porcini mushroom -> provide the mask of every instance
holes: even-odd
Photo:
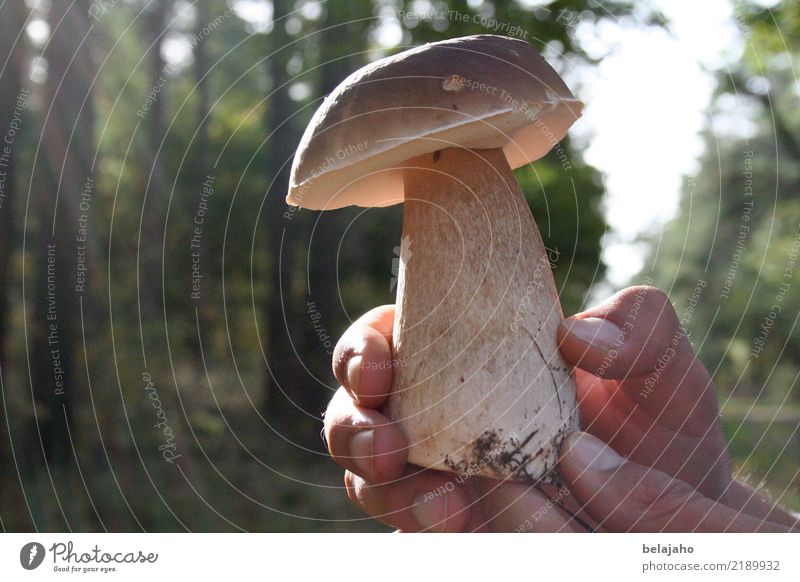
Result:
[[[394,333],[394,388],[385,410],[409,437],[409,462],[426,467],[462,473],[536,482],[552,481],[561,439],[578,427],[575,383],[556,346],[556,333],[562,314],[547,254],[531,212],[511,170],[545,156],[581,114],[582,103],[575,99],[561,78],[527,42],[500,36],[478,35],[429,44],[371,63],[349,76],[322,102],[301,139],[292,167],[287,203],[309,209],[329,210],[351,205],[376,207],[405,202]]]

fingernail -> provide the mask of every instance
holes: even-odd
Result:
[[[568,461],[575,465],[582,470],[601,472],[609,471],[617,468],[625,462],[625,458],[621,456],[603,442],[590,434],[582,432],[576,432],[569,435],[567,441],[568,447],[567,451]]]
[[[608,350],[613,349],[617,349],[623,345],[624,340],[624,336],[620,328],[611,322],[605,319],[593,317],[582,319],[575,319],[565,320],[563,324],[566,328],[567,332],[583,342],[600,349]]]
[[[438,531],[444,531],[446,525],[448,501],[448,495],[446,492],[438,495],[430,494],[418,497],[415,501],[411,512],[414,519],[422,530]]]
[[[350,456],[352,457],[355,464],[360,470],[361,475],[368,478],[372,476],[373,470],[374,446],[374,430],[362,430],[356,433],[350,438],[349,445]]]
[[[355,355],[350,358],[347,365],[347,379],[348,387],[351,393],[355,394],[358,389],[360,378],[362,363],[362,355]]]

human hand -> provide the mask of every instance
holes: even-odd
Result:
[[[474,478],[458,485],[451,474],[406,465],[406,440],[399,428],[379,412],[391,391],[393,362],[391,342],[394,306],[374,309],[354,323],[342,337],[334,353],[334,373],[343,386],[332,399],[325,418],[325,433],[331,455],[346,468],[345,479],[349,497],[369,514],[404,531],[585,531],[586,526],[621,531],[785,531],[794,520],[733,480],[710,376],[696,357],[665,294],[653,287],[633,287],[616,294],[607,303],[561,322],[558,339],[564,360],[575,366],[583,433],[576,433],[565,441],[559,466],[568,488],[534,488],[525,484]]]

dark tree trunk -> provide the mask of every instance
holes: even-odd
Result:
[[[301,403],[308,414],[319,415],[324,410],[336,387],[331,371],[330,352],[345,321],[339,298],[340,285],[337,276],[337,260],[340,240],[352,215],[349,209],[331,212],[310,213],[311,225],[308,236],[308,285],[306,303],[313,305],[317,326],[312,325],[309,315],[305,316],[305,343],[303,352],[308,359],[307,366],[317,377],[321,383],[315,381]],[[332,92],[347,76],[362,64],[362,56],[353,53],[353,40],[363,34],[365,25],[354,21],[358,7],[341,3],[327,3],[319,37],[320,61],[319,94],[325,96]],[[351,235],[358,233],[357,225],[350,231]],[[324,384],[331,388],[326,390]]]
[[[0,134],[0,374],[6,363],[6,350],[8,338],[8,300],[10,284],[10,262],[14,249],[14,229],[13,214],[16,183],[16,162],[21,139],[18,133],[23,123],[29,99],[30,90],[22,87],[22,78],[24,46],[22,39],[17,42],[17,36],[24,21],[24,6],[16,3],[7,3],[0,11],[0,58],[6,62],[0,64]],[[8,145],[7,140],[14,142]],[[0,439],[3,443],[4,435]]]
[[[162,298],[162,248],[164,241],[167,184],[163,160],[166,150],[162,142],[165,137],[165,106],[168,78],[168,73],[162,53],[162,45],[166,35],[167,19],[171,4],[170,0],[155,0],[151,5],[145,19],[147,45],[150,47],[148,55],[151,75],[149,89],[155,97],[144,115],[143,126],[145,142],[142,146],[148,178],[143,213],[141,237],[139,242],[141,273],[139,288],[143,324],[146,328],[161,322]]]
[[[73,291],[76,252],[74,242],[76,219],[75,206],[87,178],[91,173],[93,122],[90,111],[82,106],[89,87],[89,52],[86,44],[79,48],[88,28],[88,20],[80,3],[72,6],[68,0],[54,0],[51,5],[50,16],[52,36],[45,54],[48,64],[48,78],[44,93],[43,110],[52,110],[42,129],[43,156],[35,169],[35,181],[38,186],[31,201],[37,214],[39,234],[32,253],[37,279],[34,289],[34,363],[33,378],[36,397],[45,412],[38,415],[44,450],[51,464],[67,463],[70,456],[68,431],[65,421],[71,422],[74,385],[75,320],[77,313]]]
[[[270,52],[278,50],[270,59],[269,72],[274,92],[270,100],[267,118],[267,132],[273,132],[269,143],[268,160],[269,175],[275,178],[265,206],[268,245],[271,255],[266,316],[268,348],[267,393],[272,417],[290,417],[296,432],[293,436],[310,444],[318,444],[316,425],[332,393],[324,385],[331,382],[329,345],[317,334],[324,331],[334,345],[343,321],[343,314],[340,308],[336,275],[336,259],[343,218],[341,212],[323,213],[316,222],[317,214],[304,211],[287,212],[284,198],[288,187],[289,161],[299,140],[301,127],[284,122],[295,114],[299,106],[292,103],[284,86],[290,79],[286,71],[286,61],[292,56],[288,49],[283,49],[290,40],[280,19],[291,9],[291,4],[283,0],[274,3],[276,25],[271,35]],[[321,71],[318,81],[321,94],[328,94],[351,72],[361,64],[361,57],[353,54],[353,47],[360,47],[359,35],[365,34],[366,24],[357,22],[336,26],[371,13],[369,5],[337,3],[326,4],[327,13],[319,37]],[[283,257],[284,264],[292,264],[297,249],[307,249],[309,258],[307,287],[304,271],[295,275],[303,278],[304,296],[298,297],[292,294],[292,272],[287,266],[281,274],[278,260]],[[308,310],[313,310],[315,319],[311,319]]]
[[[71,470],[76,465],[71,449],[80,437],[74,425],[78,385],[76,380],[81,342],[80,328],[79,245],[76,238],[80,231],[81,202],[92,179],[92,161],[95,153],[91,85],[95,73],[88,34],[89,30],[88,1],[52,0],[50,10],[51,38],[44,53],[49,69],[41,108],[50,114],[43,122],[39,159],[34,170],[34,184],[30,204],[38,224],[38,236],[27,241],[30,270],[34,278],[31,286],[32,316],[28,323],[30,370],[35,400],[35,423],[31,430],[32,441],[27,461],[35,472],[46,468],[59,511],[48,526],[57,529],[68,527],[91,527],[81,523],[83,499],[72,498],[68,504],[60,498],[72,495]],[[43,458],[36,455],[35,451],[41,451]]]
[[[194,38],[196,43],[193,50],[194,61],[195,91],[198,99],[197,110],[197,123],[198,127],[197,136],[195,140],[197,176],[204,176],[211,172],[210,151],[208,128],[210,113],[210,96],[209,79],[207,75],[209,71],[209,59],[207,45],[208,38],[203,34],[203,28],[207,26],[213,18],[210,3],[202,2],[197,5],[198,12]]]
[[[11,334],[8,313],[12,274],[10,269],[11,259],[15,252],[14,203],[17,193],[17,162],[22,139],[18,132],[24,123],[30,123],[28,109],[30,89],[23,87],[25,48],[22,40],[15,42],[26,18],[27,10],[22,2],[5,4],[0,10],[0,59],[4,60],[4,65],[0,63],[0,390],[4,394],[0,401],[0,475],[4,476],[3,489],[0,493],[0,506],[6,508],[0,515],[6,529],[14,530],[29,529],[30,525],[26,513],[23,493],[14,463],[5,419],[10,417],[5,403],[9,400],[8,372],[10,368],[7,350]]]
[[[194,150],[194,167],[192,188],[197,200],[211,189],[213,191],[216,174],[210,156],[210,143],[208,129],[210,116],[211,100],[208,74],[210,65],[207,50],[207,35],[203,35],[203,30],[213,19],[210,2],[199,2],[197,6],[197,18],[193,40],[194,73],[195,85],[194,91],[197,96],[197,133],[193,144]],[[213,255],[211,240],[211,224],[204,224],[198,243],[192,242],[192,252],[200,253],[199,264],[204,266],[205,281],[213,280],[211,272]],[[211,289],[205,284],[201,282],[199,291],[192,295],[193,302],[198,314],[199,329],[198,334],[210,329],[208,314],[211,302],[210,297]],[[193,344],[196,357],[200,357],[199,337]],[[204,345],[209,346],[211,342],[206,341]]]
[[[281,257],[291,257],[295,246],[297,226],[286,214],[287,208],[284,199],[287,191],[291,158],[298,139],[296,130],[289,120],[295,110],[288,94],[286,64],[290,54],[287,45],[290,40],[285,30],[284,18],[293,7],[289,0],[273,0],[275,26],[269,37],[267,73],[271,81],[272,95],[268,103],[265,121],[265,129],[270,138],[266,147],[268,179],[272,181],[264,207],[264,219],[267,246],[269,254],[267,280],[268,289],[265,310],[267,368],[264,404],[268,415],[273,419],[298,418],[298,412],[289,400],[296,401],[298,394],[304,394],[308,379],[303,372],[302,365],[291,346],[290,327],[296,319],[297,310],[291,297],[289,281],[291,269],[281,273]]]

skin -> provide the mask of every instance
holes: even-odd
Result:
[[[559,489],[480,478],[464,478],[448,473],[423,469],[406,463],[406,441],[400,429],[380,412],[392,387],[392,334],[394,306],[377,307],[356,321],[339,340],[333,358],[333,370],[341,386],[327,408],[324,433],[331,456],[345,468],[345,484],[349,498],[366,513],[402,531],[560,531],[777,532],[800,531],[798,519],[774,504],[763,494],[734,479],[719,419],[713,382],[680,327],[675,311],[665,294],[654,287],[631,287],[616,294],[602,305],[564,320],[558,331],[559,348],[566,361],[575,367],[582,430],[563,442],[559,468],[566,484]]]

